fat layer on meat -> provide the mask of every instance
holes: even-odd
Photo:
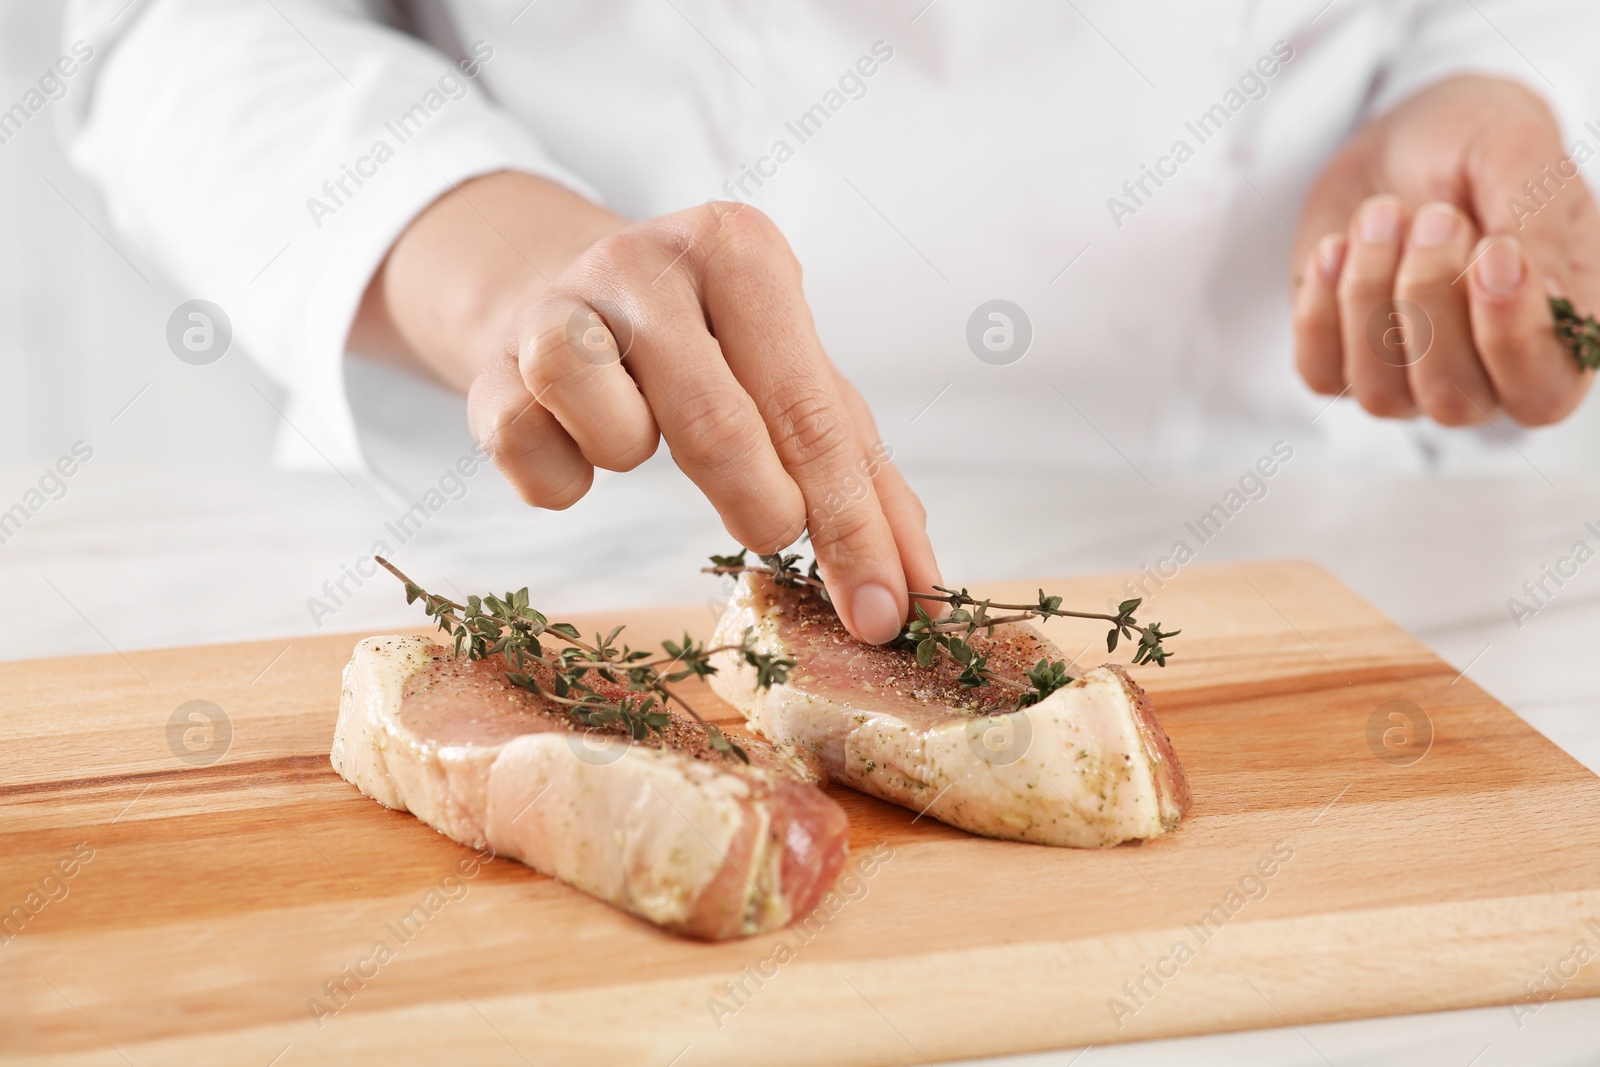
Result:
[[[363,639],[345,669],[338,722],[331,755],[334,768],[367,795],[391,808],[407,811],[456,841],[514,858],[663,928],[693,937],[720,939],[768,931],[810,911],[843,867],[849,828],[843,810],[820,790],[821,770],[810,756],[757,742],[746,744],[751,766],[711,752],[698,726],[678,718],[654,744],[577,728],[558,705],[506,681],[499,657],[474,662],[423,636],[391,636]]]

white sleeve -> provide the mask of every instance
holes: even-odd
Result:
[[[1600,120],[1600,67],[1592,57],[1594,42],[1600,39],[1600,10],[1592,0],[1424,0],[1415,7],[1384,70],[1373,102],[1376,115],[1429,85],[1454,75],[1481,74],[1516,80],[1545,99],[1561,126],[1564,145],[1569,148],[1581,137],[1594,144],[1594,133],[1585,130],[1585,123]]]
[[[546,176],[596,200],[595,192],[556,165],[524,128],[490,101],[475,80],[482,65],[495,62],[492,42],[466,42],[468,58],[460,63],[385,25],[357,0],[74,0],[66,22],[67,41],[90,53],[76,82],[66,135],[70,157],[102,189],[113,221],[161,265],[187,297],[219,304],[232,323],[234,343],[254,356],[288,393],[287,429],[279,435],[279,460],[360,468],[363,462],[344,390],[343,359],[346,338],[365,287],[385,254],[412,218],[455,183],[505,168]]]

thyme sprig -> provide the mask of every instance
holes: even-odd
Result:
[[[1123,600],[1115,613],[1078,611],[1061,608],[1063,598],[1039,591],[1037,603],[1007,604],[973,597],[966,588],[956,590],[936,585],[934,593],[912,591],[909,595],[915,600],[948,604],[949,612],[934,618],[920,603],[914,605],[915,618],[902,630],[894,645],[914,652],[919,667],[926,668],[942,655],[961,667],[957,682],[968,689],[997,685],[1019,691],[1017,708],[1033,705],[1073,681],[1066,661],[1043,658],[1025,673],[1028,685],[997,674],[988,665],[988,658],[969,642],[979,631],[992,638],[996,626],[1055,617],[1101,620],[1112,624],[1107,636],[1107,652],[1114,652],[1120,640],[1138,640],[1132,663],[1164,665],[1172,655],[1162,643],[1181,631],[1163,631],[1159,622],[1142,626],[1134,615],[1143,598]],[[712,558],[707,573],[733,575],[747,572],[764,574],[781,587],[809,586],[827,595],[814,561],[806,571],[800,571],[797,554],[759,556],[760,564],[748,564],[746,551]]]
[[[740,644],[726,644],[709,648],[686,633],[682,641],[662,641],[662,655],[616,643],[623,625],[587,642],[573,624],[551,620],[530,605],[528,588],[502,596],[469,596],[465,605],[426,591],[383,557],[374,559],[404,584],[408,604],[421,600],[427,615],[437,621],[440,630],[454,638],[453,653],[478,660],[503,653],[508,666],[506,680],[564,707],[578,725],[597,730],[621,725],[634,740],[645,740],[651,733],[664,734],[672,719],[667,706],[677,704],[704,729],[713,751],[750,763],[748,752],[701,716],[671,685],[689,678],[704,678],[717,672],[710,658],[722,652],[737,652],[755,671],[761,689],[785,681],[794,661],[756,650],[754,634],[747,629]],[[592,684],[590,674],[610,684],[611,692],[624,685],[630,694],[618,699]],[[542,665],[549,673],[548,683],[542,685],[530,668]],[[563,647],[546,649],[543,639],[556,639]]]
[[[940,595],[913,591],[909,595],[912,599],[943,602],[951,606],[949,614],[922,627],[917,626],[927,614],[917,605],[919,617],[906,629],[930,634],[960,632],[970,635],[984,629],[991,637],[995,626],[1052,617],[1075,618],[1106,621],[1112,624],[1107,636],[1107,651],[1114,652],[1121,638],[1132,640],[1137,635],[1139,643],[1132,660],[1136,665],[1151,662],[1163,667],[1171,655],[1162,644],[1164,639],[1177,635],[1180,631],[1162,631],[1159,622],[1145,626],[1139,625],[1134,613],[1142,603],[1142,598],[1132,598],[1119,603],[1116,613],[1074,611],[1061,608],[1062,597],[1047,595],[1041,588],[1036,604],[1008,604],[976,599],[964,588],[958,591],[935,585]],[[1015,613],[996,617],[988,614],[992,610]]]
[[[1555,322],[1555,332],[1558,338],[1570,352],[1580,367],[1584,369],[1600,369],[1600,322],[1592,315],[1581,315],[1570,300],[1562,297],[1550,297],[1549,302]]]
[[[817,590],[825,601],[832,602],[828,591],[819,574],[817,562],[813,560],[806,571],[802,572],[798,565],[801,555],[777,553],[769,555],[757,555],[761,565],[753,566],[746,563],[748,552],[742,549],[738,554],[710,556],[712,567],[702,568],[703,573],[727,575],[735,575],[749,571],[766,574],[778,587],[793,588],[807,586]]]

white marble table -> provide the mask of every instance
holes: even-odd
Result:
[[[272,637],[291,645],[298,635],[416,623],[386,578],[344,582],[349,598],[324,592],[383,539],[412,574],[442,577],[461,589],[530,584],[544,605],[563,611],[706,599],[715,589],[697,570],[704,555],[729,545],[712,511],[670,465],[655,461],[639,472],[606,480],[572,512],[550,516],[514,507],[492,471],[480,473],[403,544],[384,526],[413,503],[426,478],[398,491],[330,473],[293,475],[217,466],[132,466],[105,457],[86,464],[0,548],[3,655],[18,658]],[[1600,770],[1600,659],[1589,646],[1600,636],[1600,559],[1588,562],[1520,629],[1505,604],[1581,538],[1599,548],[1600,479],[1549,484],[1535,475],[1472,480],[1332,477],[1288,468],[1198,552],[1201,561],[1289,555],[1317,559],[1592,769]],[[1159,490],[1139,480],[1047,470],[1005,472],[935,469],[908,471],[928,503],[945,573],[953,582],[1132,568],[1155,562],[1238,477],[1237,472],[1158,476]],[[1506,1007],[1067,1051],[993,1062],[1058,1067],[1156,1063],[1449,1064],[1593,1063],[1600,1054],[1600,999],[1549,1004],[1519,1027]],[[43,463],[0,464],[0,509],[40,477]],[[314,621],[312,597],[334,610]],[[982,506],[960,506],[979,485]]]

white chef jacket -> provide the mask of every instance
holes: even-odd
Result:
[[[1600,36],[1600,11],[1577,0],[1230,0],[1158,4],[838,0],[760,4],[747,0],[458,0],[390,9],[346,0],[77,0],[65,32],[95,50],[69,100],[71,158],[102,187],[114,223],[151,253],[188,294],[222,306],[238,340],[289,393],[283,449],[359,467],[363,452],[347,394],[344,343],[363,288],[400,231],[430,202],[463,180],[507,167],[547,176],[636,219],[676,211],[714,198],[746,201],[771,215],[797,251],[822,343],[873,404],[883,437],[899,459],[1096,464],[1153,480],[1162,467],[1245,465],[1285,440],[1301,459],[1363,470],[1418,467],[1448,448],[1503,448],[1503,435],[1373,420],[1348,399],[1329,408],[1293,371],[1286,275],[1306,187],[1360,122],[1439,78],[1462,72],[1500,73],[1541,92],[1560,116],[1566,140],[1600,147],[1599,66],[1586,57]],[[998,325],[1028,335],[1027,350],[984,359],[983,330]],[[977,311],[996,298],[1022,309],[999,321]]]

